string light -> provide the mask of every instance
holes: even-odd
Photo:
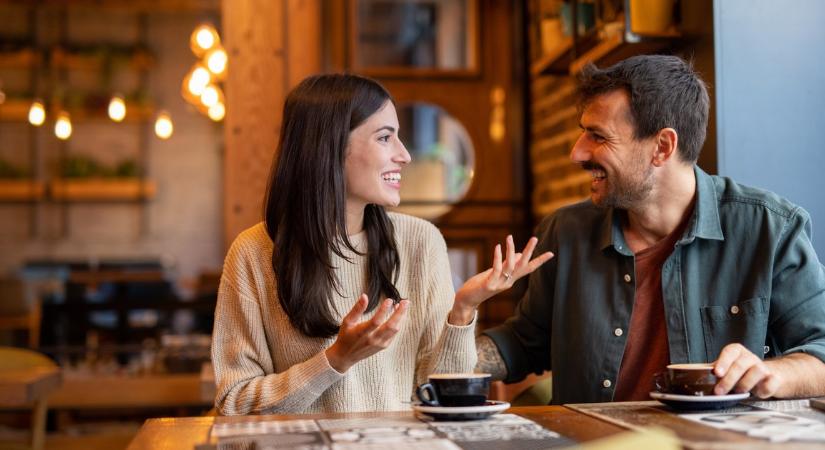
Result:
[[[206,62],[207,67],[211,73],[220,78],[222,78],[226,70],[228,57],[225,50],[222,47],[218,46],[206,53],[204,58]]]
[[[44,106],[42,102],[38,100],[35,100],[30,107],[28,115],[28,119],[30,123],[35,126],[41,126],[45,121],[46,115]]]
[[[193,96],[198,97],[203,93],[206,87],[210,84],[211,78],[210,72],[200,64],[197,64],[192,70],[187,85],[187,89]]]
[[[196,56],[201,57],[210,49],[219,43],[219,37],[217,32],[211,24],[200,24],[193,32],[190,38],[190,48]]]
[[[213,85],[210,85],[206,87],[201,95],[200,99],[203,105],[209,108],[217,104],[220,100],[220,96],[219,91],[217,87]]]
[[[155,132],[158,137],[165,140],[169,138],[173,134],[174,128],[170,115],[167,112],[163,111],[159,113],[154,126]]]
[[[126,107],[124,99],[121,95],[116,95],[111,98],[108,107],[108,114],[111,119],[115,122],[121,122],[125,118],[126,112]]]
[[[58,115],[55,125],[54,132],[57,137],[62,140],[67,140],[71,136],[72,132],[72,126],[69,115],[66,111],[61,111]]]
[[[225,114],[225,108],[224,104],[219,102],[214,105],[208,109],[208,114],[209,118],[216,122],[220,121],[224,118]]]

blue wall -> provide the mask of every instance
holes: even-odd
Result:
[[[825,261],[825,0],[714,0],[715,85],[717,120],[718,172],[742,183],[769,189],[804,207],[813,216],[813,242],[821,261]]]

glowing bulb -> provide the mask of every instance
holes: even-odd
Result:
[[[211,77],[209,71],[205,68],[199,65],[192,71],[187,88],[192,95],[196,96],[200,96],[211,81]]]
[[[219,93],[217,89],[214,85],[208,85],[204,90],[200,97],[202,104],[208,108],[210,108],[219,102]]]
[[[212,48],[219,43],[219,37],[217,32],[213,26],[208,24],[202,24],[194,30],[190,38],[190,47],[194,54],[199,57],[204,55],[203,54],[208,50]]]
[[[71,136],[72,132],[72,125],[70,119],[69,114],[64,111],[58,114],[57,120],[55,124],[54,132],[57,137],[62,140],[67,140]]]
[[[154,126],[156,135],[160,138],[165,140],[169,138],[173,133],[174,129],[173,124],[171,118],[168,113],[164,112],[160,112],[157,118]]]
[[[40,126],[44,123],[46,115],[43,103],[37,100],[32,103],[29,112],[28,119],[31,124],[35,126]]]
[[[108,108],[108,114],[111,119],[116,122],[121,122],[125,118],[126,112],[126,106],[123,97],[119,95],[116,95],[111,98]]]
[[[222,75],[226,69],[228,57],[224,49],[219,47],[217,47],[208,52],[205,57],[206,63],[209,71],[216,75]]]
[[[208,109],[208,114],[209,118],[216,122],[220,121],[224,118],[225,114],[225,108],[224,104],[219,102],[214,105]]]

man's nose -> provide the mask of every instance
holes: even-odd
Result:
[[[576,142],[571,150],[570,155],[570,159],[575,162],[583,162],[591,160],[591,153],[587,145],[585,138],[585,134],[583,132]]]

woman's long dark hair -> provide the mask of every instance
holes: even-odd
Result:
[[[341,245],[358,254],[346,235],[346,189],[344,166],[350,132],[391,100],[389,93],[375,81],[354,75],[332,74],[312,76],[302,81],[286,98],[277,155],[272,167],[267,191],[264,215],[267,232],[274,244],[272,264],[275,273],[279,301],[294,327],[309,337],[330,337],[338,334],[339,326],[332,316],[331,296],[338,290],[331,254],[345,258]],[[364,226],[367,236],[369,312],[378,305],[382,297],[400,299],[395,284],[400,264],[391,221],[382,206],[369,203],[364,212]]]

